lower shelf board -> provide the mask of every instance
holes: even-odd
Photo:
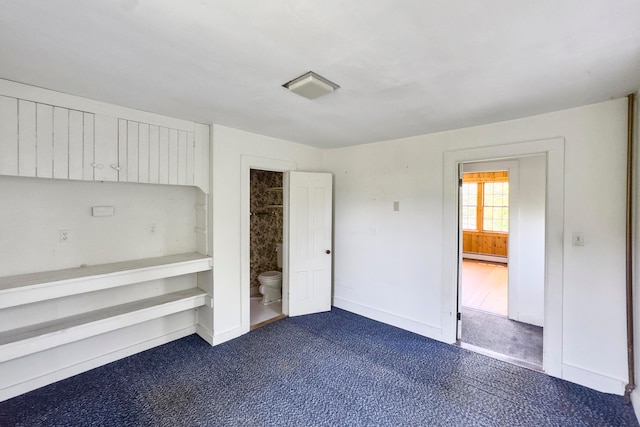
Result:
[[[0,362],[6,361],[90,337],[172,314],[196,308],[205,305],[207,293],[197,287],[185,290],[81,314],[7,331],[0,333]]]

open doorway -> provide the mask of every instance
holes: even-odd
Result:
[[[283,212],[284,203],[283,198],[283,173],[274,171],[251,169],[249,178],[250,214],[249,239],[250,247],[250,272],[249,276],[250,298],[250,328],[254,329],[285,317],[282,307],[282,274],[284,219]]]
[[[544,236],[544,158],[533,156],[516,160],[463,164],[459,203],[460,220],[459,225],[460,240],[459,255],[459,326],[457,336],[460,346],[533,369],[542,370],[543,358],[544,288]],[[522,234],[537,241],[523,249]],[[521,184],[520,173],[525,173],[525,181]],[[523,271],[534,276],[523,278]]]

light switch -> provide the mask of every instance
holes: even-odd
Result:
[[[584,246],[584,233],[580,232],[574,232],[572,235],[572,245],[575,246]]]
[[[398,210],[399,212],[399,201],[394,201],[393,204],[393,210],[397,212]]]

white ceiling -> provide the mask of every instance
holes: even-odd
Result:
[[[0,77],[73,94],[176,117],[222,125],[320,147],[338,147],[428,133],[532,115],[621,97],[640,88],[640,0],[348,0],[88,0],[0,0]],[[310,69],[342,86],[338,91],[312,101],[288,92],[281,85]]]

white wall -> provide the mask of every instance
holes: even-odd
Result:
[[[196,191],[194,187],[57,180],[4,176],[0,176],[0,198],[2,205],[0,212],[0,222],[3,226],[3,232],[0,238],[0,276],[77,267],[83,264],[91,265],[195,251],[196,241],[194,232]],[[107,217],[93,217],[91,206],[114,206],[116,215]],[[69,240],[63,243],[59,242],[59,229],[71,231]],[[150,233],[150,224],[155,224],[155,234]]]
[[[625,359],[624,280],[624,204],[626,121],[626,100],[616,100],[607,102],[523,119],[440,133],[328,151],[325,155],[325,167],[335,175],[335,301],[336,305],[442,340],[443,253],[443,156],[446,151],[563,137],[565,141],[564,182],[548,182],[549,186],[564,186],[564,246],[562,348],[562,377],[594,388],[620,393],[626,380]],[[585,247],[571,247],[571,234],[574,230],[585,233]],[[400,212],[393,212],[393,200],[400,201]]]
[[[243,301],[242,282],[242,250],[242,236],[243,218],[248,217],[248,212],[242,212],[242,195],[249,190],[242,185],[248,182],[247,158],[263,159],[264,164],[277,164],[288,165],[295,170],[320,171],[322,166],[322,150],[286,141],[241,131],[222,126],[213,125],[213,161],[212,165],[213,183],[213,228],[214,324],[213,343],[219,343],[243,334],[243,305],[248,306],[248,290],[246,294],[247,301]],[[245,171],[247,176],[243,178]]]

